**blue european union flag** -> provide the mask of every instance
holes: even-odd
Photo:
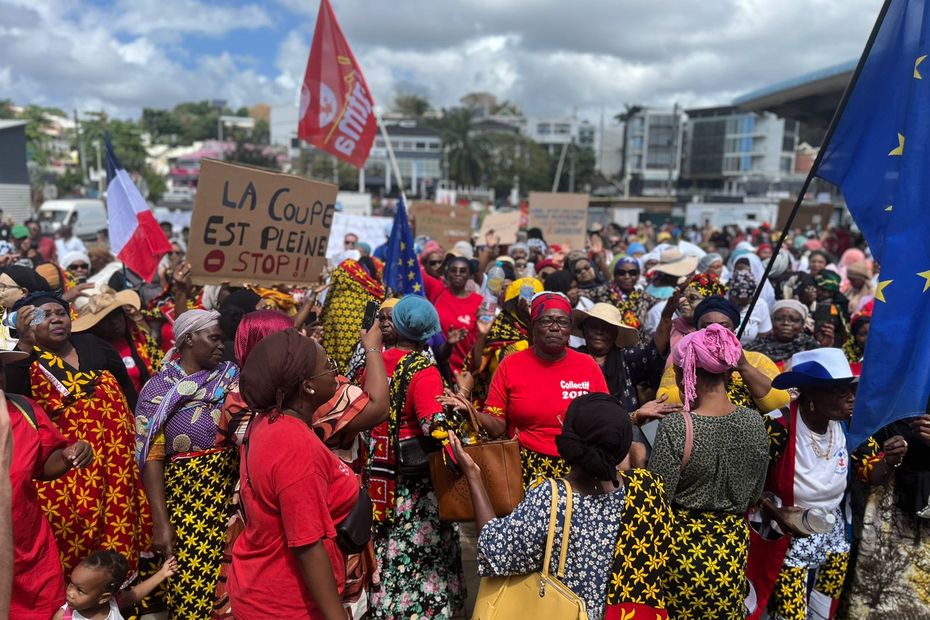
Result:
[[[418,258],[415,252],[413,238],[403,198],[398,201],[398,206],[390,236],[388,240],[384,273],[384,285],[396,293],[425,295]]]
[[[896,420],[925,413],[930,395],[930,186],[930,62],[923,64],[930,54],[930,7],[927,0],[890,0],[871,47],[860,63],[860,71],[816,174],[841,188],[849,209],[881,267],[875,305],[849,439],[851,449],[880,428]]]

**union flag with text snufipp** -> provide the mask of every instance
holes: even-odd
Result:
[[[301,94],[298,137],[358,168],[364,166],[370,152],[377,129],[373,99],[360,68],[338,24],[329,0],[321,0],[320,7]]]
[[[815,174],[841,188],[849,210],[866,239],[880,269],[876,289],[874,309],[850,431],[850,451],[877,430],[898,419],[925,414],[930,396],[930,173],[930,62],[924,63],[930,53],[930,3],[926,0],[889,0],[876,30],[873,44],[861,61],[858,76]]]

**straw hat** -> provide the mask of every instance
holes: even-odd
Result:
[[[589,311],[575,309],[572,314],[573,322],[573,335],[583,338],[582,325],[587,318],[594,318],[619,328],[616,343],[616,347],[623,348],[633,346],[640,342],[637,330],[623,323],[620,310],[611,304],[605,303],[595,303]]]
[[[679,277],[691,275],[696,269],[700,258],[693,256],[686,256],[679,248],[671,248],[662,252],[659,256],[659,263],[652,267],[652,270]]]
[[[117,292],[106,285],[101,285],[99,291],[92,295],[79,297],[74,301],[73,305],[78,316],[72,323],[72,332],[79,332],[87,331],[114,310],[127,305],[139,309],[141,304],[139,294],[132,290],[125,290]]]

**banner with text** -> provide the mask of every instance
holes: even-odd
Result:
[[[479,233],[478,244],[484,244],[487,233],[494,230],[494,234],[500,238],[500,242],[504,245],[509,245],[516,242],[520,226],[520,220],[521,216],[519,211],[510,211],[512,212],[490,213],[486,214],[482,222]]]
[[[193,281],[197,284],[242,283],[270,285],[287,283],[305,285],[317,282],[325,263],[337,192],[337,186],[266,170],[204,158],[201,164],[197,195],[191,221],[190,244],[187,257],[192,266]]]
[[[589,200],[588,194],[566,193],[531,192],[529,198],[529,228],[537,227],[541,229],[546,242],[567,245],[572,249],[582,250],[586,247],[587,215]]]
[[[449,204],[441,204],[433,202],[417,201],[410,206],[410,214],[414,220],[415,235],[425,235],[437,241],[444,249],[449,250],[457,241],[470,240],[472,228],[472,213],[469,207]]]

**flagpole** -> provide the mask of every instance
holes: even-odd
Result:
[[[844,92],[824,135],[821,146],[800,190],[794,205],[786,221],[759,283],[754,293],[738,331],[737,336],[741,338],[749,322],[754,308],[787,236],[811,183],[815,176],[850,98],[853,92],[885,18],[892,0],[885,0],[852,76]]]
[[[401,176],[389,136],[380,113],[375,109],[376,120],[385,143],[391,165],[394,173],[397,178],[398,188],[402,199],[405,205],[407,204],[404,187],[403,177]]]

